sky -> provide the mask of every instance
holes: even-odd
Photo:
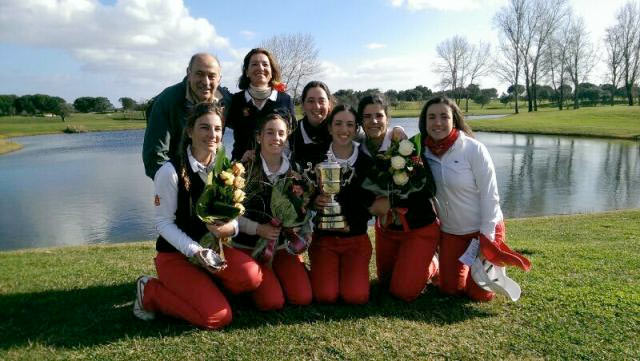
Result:
[[[327,82],[332,91],[343,89],[363,90],[371,88],[405,90],[421,84],[438,91],[439,77],[433,71],[437,44],[456,35],[465,36],[470,43],[488,42],[495,46],[499,35],[492,25],[493,16],[508,1],[504,0],[325,0],[321,1],[177,0],[0,0],[0,93],[21,95],[40,93],[62,97],[71,103],[80,96],[106,96],[119,108],[119,97],[130,97],[138,101],[149,99],[184,77],[189,57],[196,52],[209,52],[218,55],[222,66],[222,84],[236,92],[243,56],[262,41],[275,35],[302,33],[314,37],[323,71],[314,78]],[[600,47],[605,28],[613,24],[616,10],[627,0],[569,0],[575,14],[583,17],[595,45]],[[489,76],[479,80],[481,88],[496,87],[500,93],[507,88],[496,77]],[[603,82],[597,67],[589,80],[597,84]]]

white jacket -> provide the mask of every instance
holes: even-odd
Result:
[[[485,146],[476,140],[460,132],[458,138],[449,150],[438,159],[426,146],[424,151],[436,183],[436,206],[441,224],[442,231],[452,234],[461,235],[479,231],[492,241],[495,239],[495,227],[504,218],[499,203],[499,195],[493,162]]]

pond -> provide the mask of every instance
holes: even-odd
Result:
[[[14,140],[24,145],[24,149],[0,157],[0,250],[144,240],[154,239],[156,235],[153,224],[153,183],[144,173],[141,157],[143,130],[133,131],[51,135],[15,138]],[[615,209],[640,207],[640,146],[639,142],[551,136],[477,133],[476,137],[488,147],[496,167],[503,212],[507,218],[542,215],[593,212]],[[409,135],[417,132],[416,119],[394,119],[395,124],[402,125]],[[224,136],[228,149],[231,136],[229,132]]]

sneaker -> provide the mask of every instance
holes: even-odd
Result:
[[[145,321],[149,321],[155,318],[155,312],[145,310],[142,303],[144,294],[144,288],[146,284],[152,277],[142,275],[136,281],[136,298],[134,302],[133,310],[133,314],[138,318]]]

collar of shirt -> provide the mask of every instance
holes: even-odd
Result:
[[[212,161],[208,166],[205,166],[193,157],[191,149],[191,144],[187,148],[187,154],[190,165],[193,172],[198,174],[202,180],[206,183],[207,181],[207,177],[208,173],[212,171],[215,162]]]
[[[378,150],[378,154],[384,152],[388,149],[391,144],[392,137],[393,133],[393,129],[387,129],[386,133],[384,137],[383,141]],[[371,157],[375,156],[371,154],[369,150],[366,146],[363,146],[361,150],[367,155]]]
[[[358,157],[358,149],[360,144],[354,141],[352,141],[353,147],[353,151],[349,158],[345,159],[338,158],[333,151],[333,144],[332,142],[330,147],[328,151],[331,155],[340,164],[347,164],[350,166],[354,166],[355,163]]]
[[[262,163],[263,170],[268,179],[272,182],[279,176],[286,173],[290,167],[290,163],[287,157],[282,156],[281,159],[282,159],[280,168],[276,171],[274,172],[270,171],[270,170],[266,162],[262,156],[260,154],[260,158]]]
[[[300,128],[304,143],[307,144],[315,143],[313,141],[308,134],[305,128],[304,123],[302,120],[299,124]]]
[[[247,90],[245,90],[244,95],[245,99],[247,102],[251,102],[252,104],[260,109],[262,109],[262,108],[266,102],[266,100],[276,101],[278,93],[276,90],[272,90],[271,94],[270,95],[265,101],[262,105],[261,107],[258,107],[249,93],[249,91]]]

